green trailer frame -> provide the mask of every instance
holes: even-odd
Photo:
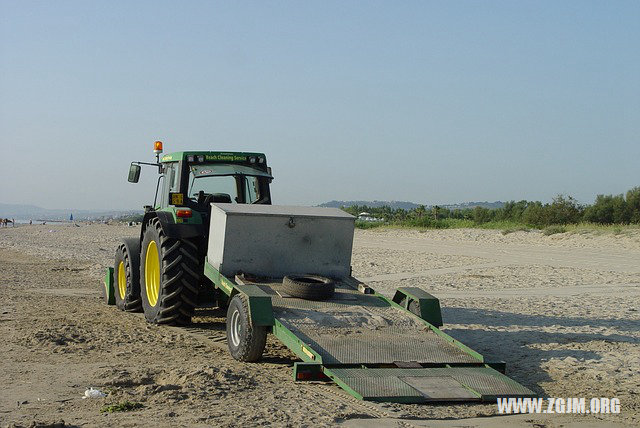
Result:
[[[438,339],[438,345],[459,356],[449,363],[436,358],[432,361],[394,361],[358,362],[352,359],[345,363],[338,361],[331,353],[336,350],[318,343],[291,327],[285,320],[274,314],[273,297],[256,284],[246,283],[225,277],[205,259],[204,275],[229,299],[240,293],[247,297],[252,325],[264,326],[302,361],[294,363],[293,376],[295,381],[333,381],[351,395],[361,400],[409,403],[460,401],[492,401],[499,397],[536,397],[534,393],[506,376],[504,362],[488,362],[482,355],[440,330],[442,321],[438,299],[419,288],[413,287],[399,288],[391,300],[352,277],[343,281],[357,293],[368,296],[368,301],[374,301],[383,306],[395,308],[404,316],[422,324],[427,332],[432,332]],[[364,353],[375,352],[375,346],[388,347],[388,343],[372,343]]]

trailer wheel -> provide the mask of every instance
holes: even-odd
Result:
[[[198,255],[198,246],[194,241],[186,239],[178,240],[166,236],[158,219],[153,217],[146,225],[142,245],[140,268],[140,277],[142,304],[145,317],[150,323],[181,325],[189,324],[196,305],[200,284],[200,275],[201,267]]]
[[[249,311],[248,298],[244,295],[238,294],[231,299],[227,313],[226,327],[227,341],[230,352],[234,359],[246,362],[254,362],[260,359],[263,353],[266,342],[267,328],[264,326],[258,326],[252,325]]]
[[[333,296],[335,289],[335,282],[331,279],[316,275],[292,275],[283,277],[282,290],[291,296],[311,300],[326,300]]]
[[[116,249],[113,279],[115,303],[118,308],[124,311],[133,312],[137,312],[141,311],[142,307],[140,292],[139,270],[140,258],[140,245],[139,240],[132,238],[125,238]]]

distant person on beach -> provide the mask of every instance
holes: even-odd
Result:
[[[29,225],[32,225],[32,221],[30,218]]]
[[[12,218],[12,227],[15,227],[15,220],[16,219]]]

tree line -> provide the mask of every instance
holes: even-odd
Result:
[[[539,228],[555,225],[577,224],[584,222],[600,224],[640,224],[640,187],[635,187],[624,194],[616,195],[598,195],[593,203],[589,205],[580,204],[572,196],[558,195],[549,203],[522,200],[506,202],[503,207],[495,209],[480,207],[461,209],[450,209],[438,206],[426,207],[422,205],[410,210],[400,209],[393,209],[387,206],[373,207],[355,205],[341,208],[347,212],[356,216],[363,212],[371,213],[371,217],[381,220],[376,224],[384,223],[415,227],[451,227],[457,220],[471,222],[476,226],[492,222],[509,222]],[[372,226],[377,222],[368,222]]]

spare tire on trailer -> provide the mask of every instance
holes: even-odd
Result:
[[[330,298],[333,296],[335,289],[335,283],[332,279],[316,275],[291,275],[283,277],[282,289],[284,292],[293,297],[311,300],[325,300]]]

